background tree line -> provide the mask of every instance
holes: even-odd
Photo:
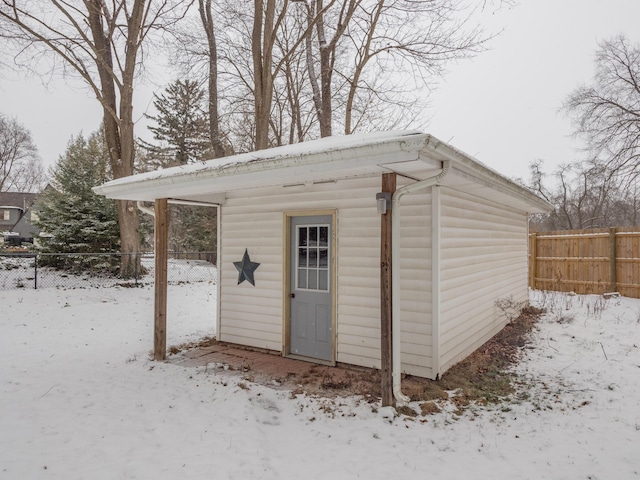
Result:
[[[133,100],[137,80],[157,49],[171,45],[176,62],[192,78],[206,86],[208,138],[208,151],[203,158],[214,158],[235,152],[255,150],[332,134],[340,130],[346,133],[366,129],[408,126],[425,101],[422,93],[448,62],[478,52],[487,38],[478,27],[470,26],[461,0],[424,1],[393,0],[256,0],[251,4],[229,0],[85,0],[81,1],[53,0],[0,0],[0,37],[4,39],[5,52],[13,52],[11,63],[40,74],[50,74],[52,69],[81,78],[102,105],[104,136],[114,179],[134,173],[135,147]],[[137,210],[131,201],[117,201],[120,246],[124,254],[136,254],[141,246]],[[134,255],[124,255],[120,274],[127,276],[135,271]]]
[[[27,192],[38,192],[43,186],[45,174],[37,148],[32,139],[30,131],[13,118],[9,118],[0,112],[0,192],[12,191]]]
[[[591,83],[580,86],[569,95],[561,109],[572,118],[575,135],[584,143],[584,161],[561,164],[552,175],[547,175],[540,160],[534,162],[530,165],[531,177],[529,183],[530,188],[553,204],[555,208],[549,215],[535,217],[532,222],[533,227],[539,230],[581,229],[626,226],[638,226],[640,222],[640,186],[638,182],[640,173],[640,45],[630,43],[624,35],[601,42],[595,56],[595,74]]]
[[[103,107],[104,143],[114,179],[143,170],[173,166],[340,133],[407,127],[426,109],[427,93],[449,62],[474,55],[483,49],[488,36],[468,19],[470,12],[461,1],[363,0],[255,0],[250,4],[228,0],[135,0],[31,1],[0,0],[0,35],[17,66],[44,74],[59,64],[64,74],[74,74],[84,80]],[[540,161],[533,162],[528,186],[556,206],[551,215],[534,219],[535,228],[552,229],[636,225],[640,102],[639,83],[639,48],[621,37],[602,42],[596,56],[596,74],[591,85],[577,88],[561,108],[573,119],[576,135],[585,143],[585,161],[565,163],[549,176]],[[150,116],[153,141],[135,141],[132,103],[137,81],[160,49],[170,54],[176,80],[154,98],[157,115]],[[126,253],[137,253],[141,239],[137,209],[129,202],[116,202],[121,250]],[[470,7],[485,8],[487,1],[476,1]],[[125,263],[120,267],[124,276],[133,266]]]

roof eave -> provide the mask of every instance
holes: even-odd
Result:
[[[181,172],[181,167],[174,167],[156,175],[147,175],[143,174],[114,180],[92,188],[95,193],[119,200],[135,200],[152,201],[158,198],[173,197],[187,189],[191,195],[225,192],[224,178],[243,178],[245,189],[254,186],[271,186],[283,184],[281,173],[286,171],[286,177],[302,180],[308,175],[326,171],[326,178],[335,176],[335,167],[338,163],[343,167],[355,167],[378,166],[382,159],[388,160],[391,153],[396,161],[416,160],[419,151],[424,145],[429,136],[425,134],[413,134],[379,142],[338,148],[328,151],[315,151],[303,154],[289,155],[262,158],[257,154],[269,152],[256,152],[255,160],[216,166],[215,160],[200,169]],[[265,177],[266,172],[273,174]]]
[[[536,195],[525,187],[521,186],[472,157],[440,140],[434,137],[430,137],[425,147],[425,151],[436,152],[452,161],[452,167],[457,173],[478,182],[519,199],[529,206],[528,213],[546,213],[554,209],[553,205]]]
[[[459,175],[518,199],[529,213],[543,213],[552,210],[553,206],[525,188],[517,184],[468,155],[428,134],[412,131],[395,133],[387,132],[379,137],[356,137],[342,145],[316,141],[307,151],[301,144],[231,157],[206,162],[195,168],[177,167],[119,179],[94,187],[94,192],[115,199],[153,201],[158,198],[180,198],[211,194],[218,194],[251,188],[285,185],[293,181],[298,182],[348,178],[347,173],[356,170],[370,173],[388,171],[391,164],[420,159],[432,160],[450,160],[454,171]]]

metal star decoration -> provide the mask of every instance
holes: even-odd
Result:
[[[258,267],[261,263],[252,262],[250,259],[247,248],[245,252],[241,261],[237,262],[233,262],[235,267],[239,273],[238,280],[238,284],[240,284],[246,280],[255,287],[254,272]]]

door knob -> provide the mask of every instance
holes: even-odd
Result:
[[[290,296],[290,298],[295,298],[295,293],[291,293]]]

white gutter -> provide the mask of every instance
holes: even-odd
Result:
[[[408,403],[410,399],[401,392],[401,332],[400,269],[400,201],[403,196],[440,183],[448,173],[451,161],[446,159],[439,174],[400,188],[393,194],[391,211],[392,215],[392,376],[394,397],[398,403]],[[433,224],[431,228],[439,228]]]
[[[214,207],[218,207],[218,204],[214,203],[204,202],[198,201],[184,200],[168,199],[168,203],[171,204],[184,205],[195,206]],[[151,208],[145,206],[143,200],[138,200],[136,204],[138,209],[143,212],[155,218],[155,211]]]

